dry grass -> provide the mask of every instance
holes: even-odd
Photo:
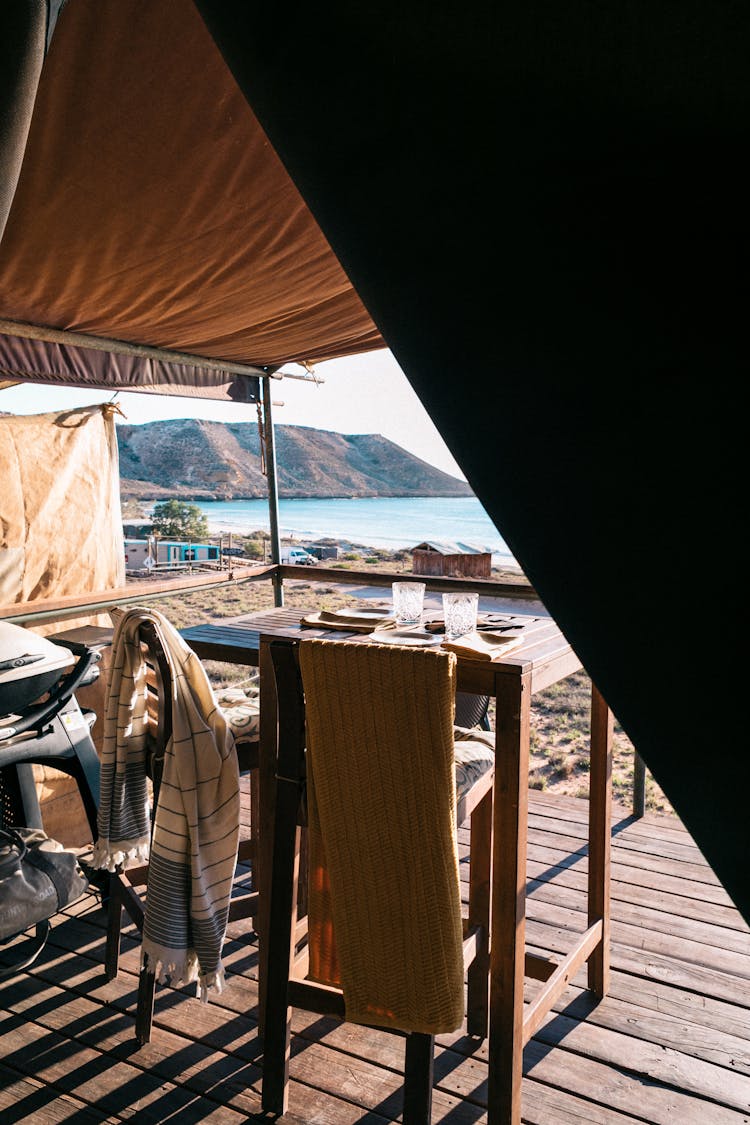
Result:
[[[531,757],[530,783],[533,788],[576,797],[588,797],[588,781],[589,765],[588,744],[590,725],[591,680],[582,670],[535,695],[532,708],[530,741]],[[615,721],[613,745],[613,798],[628,807],[632,802],[634,746],[619,724]],[[651,776],[646,774],[646,807],[648,811],[672,815],[672,807]]]
[[[548,792],[579,797],[588,797],[590,678],[582,670],[534,696],[531,723],[531,786]],[[220,619],[231,618],[274,606],[270,581],[247,582],[234,587],[166,598],[153,603],[179,628]],[[348,587],[294,580],[284,584],[285,604],[291,607],[333,609],[360,604]],[[615,800],[628,807],[632,802],[634,747],[617,722],[614,737],[613,770],[613,795]],[[366,556],[377,561],[367,563],[364,556],[345,561],[347,568],[365,571],[411,569],[402,559],[382,553]],[[206,661],[206,666],[212,680],[216,685],[248,680],[248,668]],[[672,806],[648,773],[645,787],[647,811],[672,814]],[[519,575],[514,570],[509,580],[519,582]]]

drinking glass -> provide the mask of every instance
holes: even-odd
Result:
[[[477,623],[478,593],[453,592],[443,594],[443,607],[446,639],[452,639],[462,636],[475,630]]]
[[[412,582],[393,582],[392,587],[392,593],[394,616],[398,625],[408,625],[420,623],[422,615],[424,595],[426,587],[424,583]]]

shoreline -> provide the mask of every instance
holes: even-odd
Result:
[[[493,564],[520,569],[517,561],[476,496],[458,497],[402,496],[280,499],[278,523],[280,537],[285,544],[311,545],[332,543],[393,553],[411,551],[421,542],[456,543],[491,555]],[[257,540],[270,534],[270,515],[267,500],[194,502],[206,520],[209,535],[216,538],[232,536],[232,541]],[[137,504],[143,518],[158,501]],[[132,514],[129,521],[137,522]]]
[[[326,547],[336,547],[342,552],[358,552],[364,554],[391,557],[410,555],[415,546],[392,547],[373,543],[366,543],[339,536],[318,536],[297,532],[284,533],[283,529],[280,533],[280,542],[282,546],[300,546],[304,548],[313,546]],[[489,552],[491,556],[491,565],[493,569],[499,568],[505,571],[516,571],[522,576],[522,569],[513,556],[497,552]],[[230,529],[219,530],[209,527],[209,537],[216,538],[227,536],[233,538],[253,538],[266,537],[269,533],[264,529],[256,529],[248,533],[240,533]]]

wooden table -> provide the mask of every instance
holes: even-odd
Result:
[[[525,952],[527,827],[530,714],[532,695],[581,669],[581,663],[555,623],[548,617],[528,617],[523,644],[508,656],[497,661],[457,660],[457,689],[495,697],[495,718],[496,750],[495,765],[491,928],[488,1122],[492,1125],[517,1125],[521,1119],[522,1048],[583,964],[587,962],[589,987],[600,997],[607,992],[609,977],[609,912],[612,715],[596,687],[592,685],[590,753],[588,928],[572,940],[569,952],[557,962]],[[281,638],[296,642],[303,636],[321,636],[367,644],[366,636],[300,627],[303,611],[283,608],[256,613],[230,623],[184,629],[181,633],[201,657],[259,666],[261,686],[260,844],[271,840],[277,710],[276,688],[268,644]],[[530,1004],[524,1006],[524,976],[542,982]],[[267,901],[268,859],[260,859],[260,901]]]

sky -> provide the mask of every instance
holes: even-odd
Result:
[[[410,452],[455,477],[466,479],[390,351],[383,349],[352,357],[333,360],[315,365],[315,375],[324,381],[316,385],[292,379],[274,380],[271,387],[275,424],[304,425],[348,434],[379,433]],[[129,424],[176,418],[194,417],[223,422],[256,421],[256,407],[150,394],[120,393],[117,400]],[[107,401],[112,398],[111,392],[31,385],[0,390],[0,411],[18,414],[42,413]],[[290,363],[283,369],[300,374],[304,369]]]

